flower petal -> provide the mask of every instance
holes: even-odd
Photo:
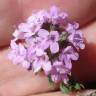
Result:
[[[48,31],[44,29],[40,29],[38,33],[38,36],[45,38],[44,37],[46,38],[49,34],[49,32]]]
[[[56,42],[55,42],[51,44],[50,47],[51,53],[53,53],[53,54],[58,52],[59,50],[59,44]]]
[[[45,71],[45,74],[48,75],[52,68],[51,63],[52,62],[44,62],[46,63],[42,65],[44,66],[42,66],[44,71]]]
[[[14,37],[16,38],[20,37],[20,32],[16,29],[13,34]]]
[[[80,44],[80,49],[85,49],[85,44],[83,43]]]
[[[19,52],[21,53],[18,53],[22,56],[25,56],[26,54],[26,50],[22,44],[20,42],[19,44]]]
[[[11,40],[11,41],[10,45],[13,50],[17,50],[16,49],[18,50],[18,46],[14,40]]]
[[[45,50],[49,47],[50,43],[48,42],[46,41],[48,40],[42,40],[41,44],[40,45],[43,50]]]
[[[61,81],[61,76],[58,74],[54,75],[51,75],[51,78],[53,82],[57,83]]]
[[[19,31],[24,32],[31,32],[31,30],[29,24],[25,23],[21,23],[18,27]]]
[[[40,72],[38,71],[42,68],[42,64],[40,62],[34,61],[33,66],[34,73]]]
[[[71,59],[67,58],[64,59],[64,60],[66,68],[71,69],[72,67]]]
[[[72,60],[78,60],[79,56],[80,55],[76,52],[72,53],[74,54],[70,54],[70,56]]]
[[[59,39],[59,35],[58,31],[52,31],[51,30],[50,35],[55,37],[55,41],[58,41]]]
[[[52,6],[50,9],[50,13],[52,17],[56,17],[58,15],[58,11],[59,11],[57,7],[56,6]]]
[[[41,56],[45,53],[44,52],[42,49],[38,48],[36,48],[36,54],[37,56]]]
[[[22,66],[27,69],[30,67],[30,63],[28,61],[25,60],[22,62]]]

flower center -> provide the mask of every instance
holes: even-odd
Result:
[[[55,37],[56,36],[52,35],[50,36],[50,40],[55,41]]]

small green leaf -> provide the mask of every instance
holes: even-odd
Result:
[[[70,90],[63,84],[65,83],[61,83],[60,86],[60,90],[64,93],[69,93]]]
[[[48,76],[48,80],[50,85],[54,84],[53,83],[53,82],[50,76]]]
[[[79,83],[76,83],[74,87],[76,90],[80,90],[81,88],[81,87]]]
[[[66,33],[68,32],[62,32],[62,34],[60,36],[59,41],[63,41],[66,40],[68,34]]]
[[[73,87],[72,89],[72,86],[69,86],[69,90],[72,91]]]
[[[85,88],[83,84],[80,84],[81,88],[85,89],[83,88]]]

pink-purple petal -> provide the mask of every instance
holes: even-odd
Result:
[[[45,38],[48,38],[46,37],[50,34],[49,33],[47,30],[41,29],[40,29],[38,33],[38,36]]]
[[[59,44],[56,42],[55,42],[50,45],[50,49],[51,53],[54,53],[52,54],[59,52]]]
[[[50,34],[50,36],[54,36],[56,42],[57,41],[59,40],[59,35],[58,31],[51,31]]]
[[[51,62],[50,61],[46,61],[48,62],[44,62],[46,63],[42,65],[44,71],[47,76],[50,72],[52,68]]]
[[[34,73],[35,73],[39,72],[42,67],[42,66],[41,62],[34,61],[33,65],[33,69]]]

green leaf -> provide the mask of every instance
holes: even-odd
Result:
[[[50,85],[54,84],[53,83],[53,82],[50,76],[48,76],[48,80]]]
[[[72,91],[73,87],[74,86],[69,86],[69,90]]]
[[[81,88],[85,89],[83,88],[85,88],[83,84],[80,84]]]
[[[63,41],[66,40],[67,36],[68,36],[67,32],[62,32],[62,34],[60,36],[59,41]]]
[[[76,90],[80,90],[81,88],[81,87],[79,83],[76,83],[74,87]]]
[[[70,89],[69,91],[68,87],[65,86],[64,83],[61,83],[60,86],[60,90],[64,93],[69,93]]]

